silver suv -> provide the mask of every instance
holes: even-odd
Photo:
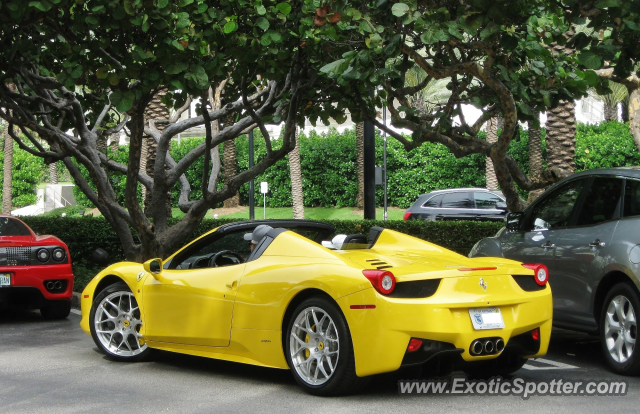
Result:
[[[439,190],[419,196],[417,200],[404,214],[404,220],[423,220],[427,221],[444,220],[503,221],[507,210],[504,196],[500,191],[477,188],[459,188],[455,189]]]
[[[608,364],[616,373],[628,375],[640,374],[640,349],[635,350],[637,335],[637,315],[640,310],[640,169],[632,167],[585,171],[564,179],[549,189],[523,212],[506,215],[506,227],[500,230],[496,236],[479,241],[471,251],[470,257],[487,256],[503,257],[529,263],[544,263],[549,269],[549,282],[553,291],[554,315],[554,326],[600,335],[603,352]]]

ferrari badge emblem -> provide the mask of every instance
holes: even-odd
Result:
[[[487,288],[487,285],[483,278],[480,278],[480,281],[479,286],[481,286],[482,287],[485,292]]]
[[[146,272],[142,271],[138,273],[137,277],[137,281],[139,282],[145,274],[145,273]]]

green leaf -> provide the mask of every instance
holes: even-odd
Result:
[[[43,1],[32,1],[27,4],[31,7],[35,7],[37,9],[41,11],[49,11],[53,6],[50,2],[46,0],[41,0]]]
[[[82,66],[81,65],[77,65],[71,72],[71,74],[72,78],[76,79],[81,77],[83,74],[84,70]]]
[[[631,20],[625,19],[623,19],[624,23],[632,30],[636,31],[640,31],[640,26],[635,22]]]
[[[227,34],[231,33],[237,30],[238,28],[238,26],[236,22],[234,21],[229,21],[224,25],[223,30],[224,33]]]
[[[95,26],[99,24],[99,20],[96,16],[92,15],[90,15],[85,18],[85,22],[91,25],[93,25]]]
[[[401,3],[397,3],[393,5],[391,10],[393,15],[397,17],[401,17],[409,11],[409,7],[407,4]]]
[[[266,9],[263,5],[260,5],[256,6],[256,12],[260,15],[265,15],[266,13]]]
[[[167,65],[166,65],[165,69],[166,73],[171,75],[178,74],[184,71],[188,68],[188,64],[184,62],[174,62],[176,63],[171,63]]]
[[[169,0],[158,0],[157,3],[157,7],[161,9],[167,6],[169,2]]]
[[[135,98],[135,94],[131,91],[127,91],[119,96],[120,98],[115,104],[116,109],[121,112],[125,112],[131,109]],[[113,95],[120,92],[115,92],[111,95],[111,99],[112,105],[114,102]]]
[[[621,0],[602,0],[597,2],[596,2],[594,6],[598,8],[619,7],[623,4]]]
[[[595,72],[591,70],[588,70],[584,72],[584,78],[587,83],[591,86],[598,84],[599,80],[598,76]]]
[[[589,51],[585,51],[578,54],[578,59],[586,68],[591,69],[598,69],[602,66],[602,61],[600,57],[594,53]]]
[[[262,17],[261,17],[256,20],[256,25],[262,29],[262,30],[266,31],[268,30],[270,26],[269,22],[266,18]]]
[[[191,71],[198,88],[203,90],[209,86],[209,80],[207,75],[203,67],[199,65],[191,66]]]
[[[483,41],[499,31],[499,26],[492,22],[491,22],[481,31],[480,36]]]
[[[276,5],[276,7],[280,12],[281,13],[286,16],[290,14],[291,10],[292,9],[290,4],[286,3],[280,3]]]
[[[335,61],[328,64],[320,68],[320,71],[324,73],[340,73],[344,71],[345,68],[346,70],[347,63],[345,59],[342,59]]]
[[[436,31],[437,30],[433,27],[428,27],[426,31],[422,33],[420,37],[421,41],[426,44],[433,44],[437,42],[438,41],[435,35]]]

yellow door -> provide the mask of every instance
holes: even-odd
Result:
[[[244,263],[230,266],[198,269],[164,269],[160,275],[146,277],[143,290],[143,306],[145,330],[145,339],[153,341],[206,346],[224,347],[229,345],[233,309],[239,280],[245,267]]]

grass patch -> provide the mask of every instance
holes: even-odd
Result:
[[[337,208],[315,207],[313,208],[305,207],[305,219],[314,220],[354,220],[363,219],[362,209],[359,211],[352,207],[342,208]],[[283,207],[281,208],[266,208],[266,219],[293,219],[292,207]],[[239,219],[249,219],[249,208],[247,206],[241,211],[229,214],[221,214],[216,210],[210,210],[207,214],[206,218],[212,218],[214,214],[218,214],[218,218]],[[388,209],[388,216],[389,220],[402,220],[405,210],[393,207]],[[255,212],[256,219],[263,219],[264,215],[262,207],[256,207]],[[174,218],[180,218],[185,215],[177,208],[173,208],[172,213]],[[382,220],[383,216],[383,208],[376,209],[376,219]]]

